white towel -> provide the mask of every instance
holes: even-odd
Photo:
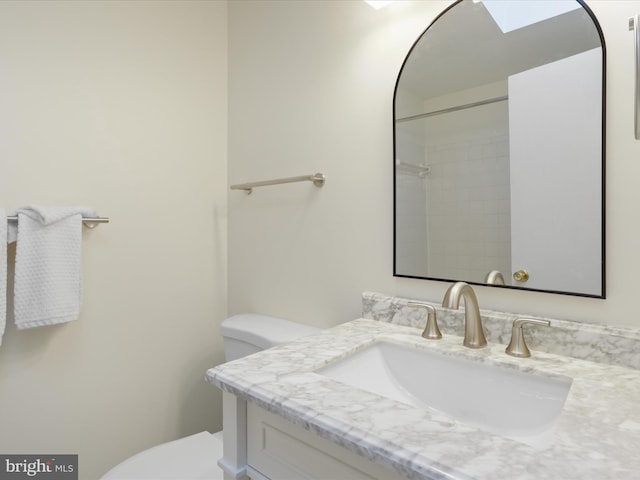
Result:
[[[56,207],[28,206],[17,209],[16,213],[18,217],[14,288],[14,319],[18,329],[57,324],[74,320],[79,316],[82,293],[81,264],[81,233],[83,216],[96,216],[94,211],[86,207]]]
[[[7,246],[8,234],[6,213],[4,209],[0,208],[0,290],[0,346],[2,343],[2,338],[5,330],[6,322],[7,302],[6,304],[7,296]]]

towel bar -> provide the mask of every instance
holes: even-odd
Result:
[[[283,178],[271,180],[232,185],[230,188],[233,190],[245,190],[248,194],[252,193],[252,189],[256,187],[267,186],[288,183],[307,181],[312,181],[315,186],[320,187],[324,185],[326,178],[322,173],[314,173],[316,174],[295,177]]]
[[[81,220],[85,226],[89,228],[94,228],[100,223],[109,223],[110,219],[109,217],[85,217]],[[18,222],[18,217],[16,216],[7,216],[8,222]]]

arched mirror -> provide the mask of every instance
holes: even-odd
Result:
[[[496,285],[504,287],[604,298],[604,90],[605,48],[602,33],[592,12],[581,2],[573,0],[460,0],[443,12],[414,43],[399,73],[394,98],[394,272],[395,276]]]

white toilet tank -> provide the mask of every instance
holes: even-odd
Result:
[[[223,338],[225,357],[226,361],[234,360],[301,337],[317,333],[321,330],[318,328],[262,314],[244,313],[227,318],[221,323],[220,331]]]

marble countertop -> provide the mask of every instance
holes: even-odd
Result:
[[[427,341],[420,336],[422,329],[366,319],[358,319],[311,336],[209,369],[206,380],[224,390],[254,403],[374,462],[388,467],[411,479],[531,480],[536,479],[638,479],[640,472],[640,370],[534,351],[532,358],[522,359],[506,356],[503,344],[490,343],[487,348],[474,350],[463,347],[461,337],[449,335],[438,341]],[[428,411],[360,390],[318,374],[313,371],[382,339],[482,362],[544,375],[571,377],[573,381],[562,413],[556,424],[551,444],[543,448],[534,447],[465,425],[437,418]],[[421,373],[416,369],[416,382]]]

